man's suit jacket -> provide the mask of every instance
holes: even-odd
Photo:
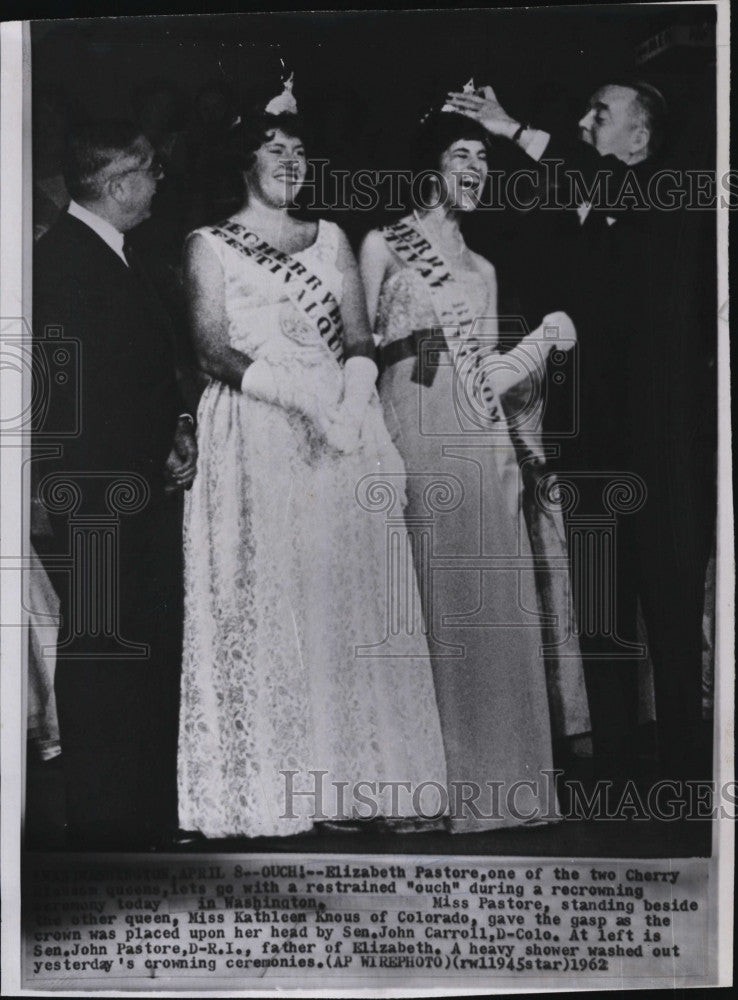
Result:
[[[39,459],[42,498],[44,475],[55,472],[75,483],[83,498],[77,509],[51,517],[57,552],[75,572],[54,579],[60,590],[63,621],[55,682],[66,785],[66,819],[76,844],[139,846],[176,821],[176,750],[182,614],[181,541],[181,497],[165,495],[164,469],[182,404],[177,385],[173,331],[167,315],[146,275],[130,268],[84,223],[66,214],[37,242],[34,266],[34,324],[37,341],[52,328],[79,342],[79,371],[60,385],[51,375],[49,407],[42,428],[48,441],[71,425],[78,400],[81,423],[77,437],[57,439],[63,453],[51,460]],[[106,491],[115,481],[139,484],[118,491],[116,498]]]
[[[663,465],[667,454],[681,464],[671,449],[677,440],[681,449],[695,437],[712,393],[711,373],[715,352],[714,263],[707,216],[683,211],[663,211],[626,194],[641,191],[648,197],[649,181],[660,164],[646,160],[632,168],[612,156],[602,156],[584,142],[552,136],[543,158],[561,163],[556,172],[550,166],[548,177],[559,177],[558,203],[571,204],[570,176],[575,175],[590,190],[597,177],[607,178],[611,200],[624,193],[620,204],[594,205],[582,224],[574,207],[541,211],[529,219],[523,236],[528,277],[527,300],[539,317],[557,308],[569,312],[578,330],[577,385],[569,377],[560,393],[551,385],[552,405],[548,420],[552,434],[568,418],[574,393],[578,404],[578,432],[576,438],[560,441],[567,461],[590,469],[627,468],[649,475],[654,490],[674,474]]]
[[[635,473],[645,485],[644,506],[618,519],[614,559],[618,592],[614,618],[619,636],[635,639],[637,600],[642,608],[654,670],[660,758],[668,777],[709,776],[709,755],[701,729],[702,628],[705,574],[715,515],[715,365],[717,329],[714,213],[663,209],[648,200],[649,182],[657,165],[645,160],[632,170],[647,203],[593,208],[582,225],[573,209],[552,213],[550,239],[540,242],[545,254],[536,271],[550,276],[549,291],[571,315],[578,329],[579,382],[573,388],[580,405],[578,436],[562,443],[561,472]],[[636,678],[627,661],[613,660],[611,669],[596,661],[588,672],[595,741],[601,739],[601,752],[628,744],[634,723]],[[614,194],[627,180],[628,167],[611,157],[600,157],[584,143],[560,143],[554,139],[545,153],[592,183],[597,171],[609,171]],[[577,511],[601,515],[605,512],[604,481],[577,478],[583,497]],[[548,422],[555,428],[557,416],[552,408]],[[593,647],[583,636],[585,658]]]
[[[37,339],[49,328],[61,328],[64,337],[79,340],[79,373],[62,385],[50,385],[50,404],[44,428],[46,435],[53,438],[54,430],[70,426],[77,400],[81,422],[79,436],[64,442],[64,454],[59,467],[69,471],[131,471],[145,477],[154,498],[161,496],[164,482],[163,472],[182,404],[176,382],[173,332],[171,323],[152,286],[126,265],[92,229],[66,213],[37,244],[34,263],[34,329]]]
[[[83,500],[72,517],[117,515],[120,623],[126,640],[151,643],[156,609],[177,611],[181,549],[179,499],[164,496],[164,470],[178,418],[183,409],[176,379],[174,337],[171,323],[153,287],[144,276],[129,268],[91,228],[65,213],[36,246],[34,265],[34,330],[37,341],[52,329],[62,330],[63,338],[79,341],[77,374],[59,385],[51,378],[49,404],[43,425],[44,441],[54,441],[54,431],[72,427],[78,407],[80,432],[73,438],[59,438],[61,456],[39,462],[39,480],[54,471],[77,482]],[[111,511],[106,491],[112,480],[134,475],[144,481],[143,499],[135,500],[130,511]],[[57,552],[65,555],[69,544],[69,515],[52,516]]]
[[[714,217],[710,214],[685,210],[665,211],[653,206],[640,208],[627,204],[593,207],[582,225],[574,207],[541,211],[528,219],[519,271],[527,276],[526,301],[537,323],[545,313],[558,308],[569,313],[577,328],[578,346],[564,364],[567,376],[560,386],[548,379],[549,403],[543,425],[560,449],[560,460],[553,464],[559,473],[636,473],[646,485],[646,502],[640,510],[621,519],[621,527],[637,537],[637,554],[650,591],[640,594],[648,612],[649,636],[654,648],[661,644],[661,662],[676,664],[681,646],[691,669],[698,661],[704,576],[715,513],[714,471],[716,402],[715,369],[717,316]],[[582,142],[562,143],[554,137],[544,156],[563,161],[559,174],[574,170],[590,187],[598,170],[610,172],[611,192],[618,194],[630,169],[613,157],[602,157]],[[603,514],[603,480],[576,477],[582,495],[578,512]],[[656,165],[646,161],[633,168],[633,175],[645,193]],[[573,438],[558,434],[562,427],[569,429],[573,403],[577,404],[577,428]],[[558,191],[564,202],[569,191]]]

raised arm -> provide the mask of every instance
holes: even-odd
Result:
[[[578,139],[554,135],[516,120],[503,109],[492,87],[487,85],[475,93],[463,93],[453,92],[448,95],[448,105],[456,111],[478,122],[493,135],[511,140],[534,161],[562,161],[564,175],[569,174],[569,184],[578,183],[580,189],[590,190],[598,177],[607,177],[613,193],[620,191],[632,171],[632,166],[612,154],[602,155],[592,146]],[[628,208],[627,204],[608,206],[615,210]]]
[[[251,363],[251,359],[231,346],[228,335],[228,323],[225,308],[225,281],[221,264],[204,236],[194,235],[186,244],[184,265],[185,283],[189,321],[196,353],[200,367],[206,374],[240,390],[244,373]]]

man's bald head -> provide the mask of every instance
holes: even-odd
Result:
[[[587,112],[579,122],[580,138],[597,149],[603,155],[613,155],[624,162],[634,164],[644,160],[656,152],[662,141],[667,110],[664,98],[656,88],[642,81],[609,83],[599,89],[591,98]]]

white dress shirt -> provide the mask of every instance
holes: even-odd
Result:
[[[128,267],[128,262],[123,252],[124,235],[114,227],[111,223],[72,200],[67,210],[69,214],[81,221],[94,231],[118,256]]]
[[[527,128],[523,132],[518,141],[519,145],[528,156],[537,161],[541,159],[550,141],[550,134],[542,130]]]

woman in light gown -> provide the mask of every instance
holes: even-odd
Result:
[[[458,791],[450,822],[453,831],[462,832],[555,819],[557,806],[552,786],[552,735],[549,702],[572,720],[570,732],[587,730],[586,694],[574,639],[548,687],[541,628],[556,617],[540,594],[541,559],[534,560],[524,508],[521,467],[502,398],[517,391],[524,380],[540,383],[550,347],[571,348],[576,334],[567,315],[555,312],[508,354],[498,353],[496,274],[491,263],[467,248],[458,223],[478,205],[487,175],[487,133],[467,118],[443,110],[426,117],[417,139],[417,166],[426,170],[423,194],[426,203],[393,225],[367,234],[359,259],[370,316],[382,352],[380,390],[387,426],[406,464],[408,497],[407,524],[414,536],[415,562],[423,600],[446,752],[449,784]],[[559,591],[568,597],[568,575],[563,536],[554,571]],[[463,806],[460,788],[469,782],[468,799],[485,789],[479,801]],[[557,514],[555,497],[547,497],[548,514]],[[558,621],[558,637],[567,635],[566,622]],[[547,339],[554,327],[558,339]]]
[[[243,207],[221,225],[194,231],[186,244],[186,281],[196,348],[204,371],[211,376],[198,411],[199,470],[185,509],[185,631],[179,752],[180,826],[213,837],[290,835],[310,830],[315,820],[416,817],[443,807],[442,797],[379,790],[378,782],[445,783],[445,763],[432,675],[418,604],[413,635],[392,635],[388,629],[387,514],[376,510],[376,491],[404,500],[404,468],[385,428],[375,386],[377,372],[358,270],[345,236],[335,224],[297,219],[289,210],[306,174],[300,119],[280,108],[234,130],[233,143],[247,191]],[[354,798],[355,784],[370,781],[360,791],[372,804]],[[342,800],[335,783],[345,782]]]

